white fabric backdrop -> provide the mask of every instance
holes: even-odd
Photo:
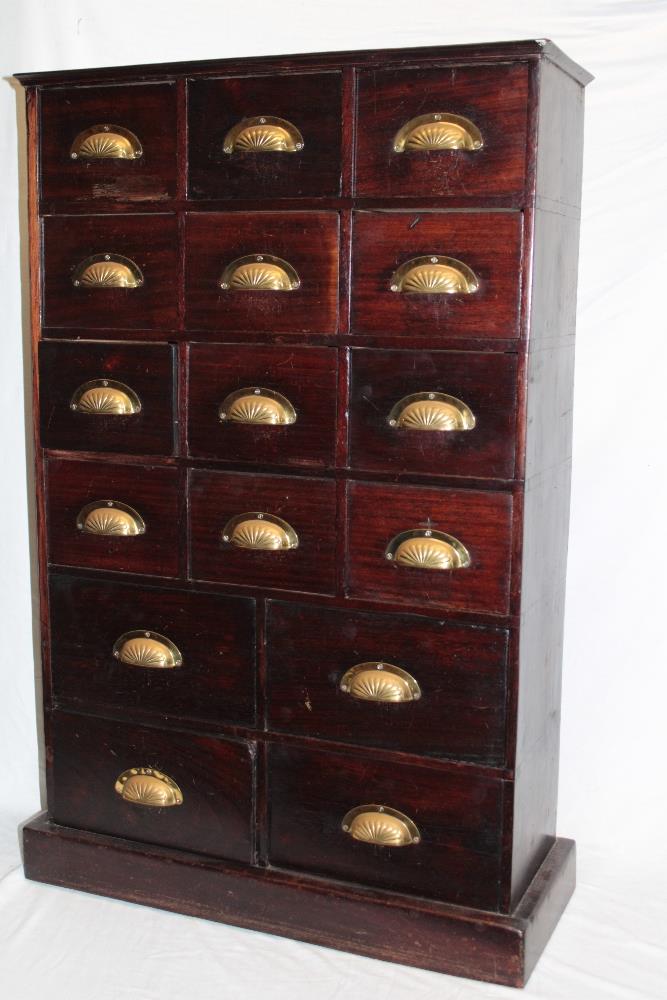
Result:
[[[667,19],[667,0],[420,0],[339,0],[329,3],[264,0],[238,6],[212,0],[113,0],[1,0],[0,73],[39,70],[330,49],[376,48],[549,36],[598,78],[588,87],[576,373],[574,467],[566,621],[559,832],[579,840],[579,889],[527,991],[528,996],[580,1000],[664,997],[667,992],[667,855],[665,847],[664,708],[667,692],[664,564],[667,481],[664,439],[666,218],[664,197]],[[455,998],[514,995],[509,991],[404,969],[251,933],[27,883],[19,872],[16,826],[39,808],[33,663],[24,416],[25,359],[22,355],[21,207],[19,146],[23,143],[23,111],[17,86],[6,79],[0,85],[0,295],[3,317],[0,351],[3,479],[0,491],[0,761],[0,876],[0,976],[13,1000],[31,999],[45,987],[56,997],[89,998],[254,997],[360,998],[371,992],[379,1000],[401,996]]]

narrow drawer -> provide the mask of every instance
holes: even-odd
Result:
[[[268,611],[267,642],[269,693],[269,726],[271,730],[415,753],[501,765],[505,757],[505,713],[508,634],[506,630],[464,626],[418,617],[333,610],[271,601]]]
[[[49,757],[52,762],[51,817],[56,823],[134,840],[247,862],[253,861],[253,836],[252,829],[255,744],[200,736],[191,733],[136,726],[55,711],[49,729]]]
[[[176,469],[51,459],[48,463],[47,490],[49,561],[54,564],[163,576],[178,576],[180,568],[179,547],[180,523],[179,474]]]
[[[349,488],[348,573],[348,593],[352,596],[399,602],[413,605],[505,614],[509,611],[511,555],[512,497],[510,493],[483,491],[400,487],[366,483],[350,483]]]
[[[355,349],[351,352],[350,461],[353,468],[408,473],[489,478],[512,478],[515,466],[517,389],[517,357],[509,354],[407,351],[387,351]]]
[[[175,329],[177,320],[178,257],[176,219],[170,215],[116,215],[48,217],[43,222],[44,259],[43,300],[44,326],[122,329],[163,328],[167,331]]]
[[[57,574],[50,575],[50,608],[52,632],[51,662],[54,696],[58,704],[140,711],[162,716],[250,725],[255,723],[255,650],[254,601],[181,590],[146,588]]]
[[[528,67],[525,63],[498,66],[414,67],[406,69],[370,70],[359,72],[356,177],[356,193],[362,197],[456,197],[461,198],[522,197],[525,182],[528,106]]]
[[[519,280],[521,241],[521,217],[519,213],[490,212],[357,212],[354,217],[353,244],[352,331],[406,337],[416,334],[486,338],[513,338],[518,336]]]
[[[238,462],[307,467],[332,467],[335,459],[337,367],[337,352],[333,348],[276,346],[205,345],[195,344],[189,348],[189,379],[188,434],[189,452],[192,456]]]
[[[251,199],[311,196],[337,196],[341,191],[341,72],[198,79],[188,82],[189,186],[189,197],[195,199]]]
[[[42,89],[41,94],[41,167],[42,197],[46,200],[133,202],[163,201],[176,195],[176,86],[171,83]]]
[[[117,343],[86,343],[78,342],[43,342],[39,343],[41,444],[48,448],[78,451],[172,455],[174,448],[174,348],[169,345],[128,345]]]
[[[502,836],[502,782],[466,774],[457,775],[432,768],[376,761],[367,753],[352,755],[272,745],[269,758],[270,822],[269,860],[275,866],[303,870],[345,880],[431,897],[465,906],[497,910]]]
[[[190,525],[190,574],[193,579],[218,581],[237,585],[328,593],[335,590],[336,489],[333,481],[310,478],[283,477],[258,474],[222,473],[195,470],[190,472],[189,493]]]
[[[334,333],[337,326],[338,290],[338,214],[330,212],[235,212],[191,214],[186,218],[186,322],[189,329],[284,333]]]

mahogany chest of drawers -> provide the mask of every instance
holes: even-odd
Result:
[[[516,985],[525,982],[574,887],[574,844],[555,837],[562,624],[568,517],[575,298],[585,72],[547,41],[301,56],[27,75],[32,304],[47,810],[24,828],[25,870],[31,878],[164,907],[422,967]]]

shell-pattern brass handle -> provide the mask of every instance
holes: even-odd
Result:
[[[226,266],[219,280],[220,289],[232,292],[288,292],[297,290],[302,282],[293,266],[281,258],[266,254],[251,254],[234,259]]]
[[[144,520],[138,512],[131,507],[118,501],[110,500],[98,500],[87,505],[79,512],[76,522],[78,529],[86,533],[107,536],[135,536],[144,534],[146,529]]]
[[[143,286],[144,280],[142,271],[134,261],[122,255],[114,253],[102,253],[89,256],[77,265],[72,274],[72,281],[75,287],[96,289],[101,288],[137,288]]]
[[[387,420],[390,426],[407,430],[430,431],[466,431],[475,428],[476,419],[469,407],[459,399],[447,394],[436,392],[421,392],[406,396],[397,402],[389,413]]]
[[[395,135],[393,143],[394,152],[442,150],[464,150],[475,151],[483,148],[483,138],[477,126],[467,118],[454,114],[436,112],[415,117],[403,125]]]
[[[126,665],[155,669],[169,669],[181,666],[183,662],[182,656],[179,650],[173,642],[160,634],[152,631],[133,630],[125,633],[116,640],[113,647],[113,656]]]
[[[340,681],[340,690],[356,699],[374,702],[388,702],[397,703],[418,700],[421,696],[421,689],[415,678],[405,670],[390,663],[379,661],[370,661],[357,664],[346,671]]]
[[[368,804],[355,807],[346,814],[342,821],[342,830],[354,839],[369,844],[388,847],[402,847],[420,844],[421,836],[415,823],[405,814],[388,806],[375,804]]]
[[[167,775],[153,767],[133,767],[122,772],[117,779],[114,787],[116,792],[127,802],[146,807],[161,808],[181,805],[183,801],[183,795],[177,783]]]
[[[273,116],[257,116],[243,119],[229,130],[224,138],[223,149],[226,154],[240,153],[296,153],[304,148],[304,139],[298,128],[287,120]]]
[[[458,539],[441,531],[433,529],[412,529],[396,535],[385,548],[385,558],[399,565],[420,569],[435,570],[455,570],[469,567],[471,562],[468,550]]]
[[[298,535],[289,523],[279,517],[263,512],[247,512],[231,518],[224,527],[222,533],[222,542],[245,549],[273,551],[292,549],[298,547]]]
[[[430,255],[413,258],[403,263],[393,274],[390,281],[390,290],[397,293],[412,294],[472,294],[479,289],[479,280],[473,271],[464,263],[454,258],[440,255]]]
[[[235,391],[226,396],[219,408],[219,418],[222,423],[228,421],[244,424],[280,425],[289,425],[295,423],[297,417],[295,409],[287,398],[280,393],[272,390],[260,387],[247,387]]]
[[[70,156],[74,161],[80,158],[89,159],[112,159],[135,160],[141,158],[143,151],[141,143],[135,134],[129,130],[119,126],[107,124],[101,124],[92,126],[77,135],[70,149]]]
[[[85,383],[78,387],[71,398],[70,409],[80,414],[106,416],[130,415],[140,413],[142,406],[141,401],[134,391],[122,382],[105,379],[97,379]]]

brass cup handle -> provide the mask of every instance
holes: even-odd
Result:
[[[70,149],[70,156],[72,160],[83,159],[114,159],[133,160],[141,158],[143,151],[141,143],[135,134],[129,130],[119,126],[107,124],[100,124],[91,126],[77,135]]]
[[[379,661],[368,661],[356,665],[347,670],[340,681],[340,690],[356,699],[366,701],[399,703],[421,699],[421,689],[416,679],[406,671],[390,663]]]
[[[183,801],[183,795],[177,783],[167,775],[153,767],[133,767],[122,772],[117,779],[114,786],[116,793],[120,795],[122,799],[133,804],[146,807],[161,808],[181,805]]]
[[[297,534],[290,524],[281,518],[264,512],[247,512],[231,518],[226,524],[222,532],[222,539],[223,543],[250,550],[278,551],[297,548],[299,543]]]
[[[106,416],[130,415],[139,413],[142,408],[141,401],[135,392],[128,386],[121,382],[107,379],[97,379],[86,382],[77,388],[70,401],[70,409],[80,414]]]
[[[83,507],[77,516],[76,523],[78,529],[84,533],[107,536],[135,536],[144,534],[146,529],[144,520],[138,512],[128,505],[115,500],[97,500]]]
[[[412,529],[400,533],[391,540],[385,550],[385,558],[399,565],[418,569],[437,570],[457,570],[469,567],[471,562],[469,553],[465,546],[455,537],[444,532],[433,529]]]
[[[396,134],[393,141],[393,148],[395,153],[441,150],[460,150],[477,151],[483,147],[483,137],[477,126],[468,118],[454,114],[442,112],[419,115],[405,123]]]
[[[420,844],[421,835],[415,823],[405,814],[388,806],[375,804],[368,804],[355,807],[346,814],[342,821],[342,830],[355,840],[374,845],[389,847],[402,847]]]
[[[112,649],[113,655],[120,662],[127,665],[155,669],[170,669],[182,666],[183,658],[178,648],[171,640],[160,634],[152,631],[134,630],[125,633],[116,640]]]
[[[225,154],[244,153],[298,153],[304,148],[304,139],[299,129],[286,119],[273,116],[256,116],[242,119],[226,133],[223,143],[223,150]]]
[[[394,405],[387,418],[388,424],[392,427],[409,430],[428,431],[466,431],[475,428],[476,419],[469,407],[461,400],[448,394],[437,392],[420,392],[403,397]]]
[[[260,387],[247,387],[235,391],[227,395],[220,405],[218,413],[221,422],[231,422],[245,424],[280,425],[289,425],[295,423],[297,417],[296,412],[290,401],[279,392]]]
[[[479,280],[470,267],[460,260],[446,256],[434,254],[409,259],[397,268],[390,279],[390,291],[397,293],[422,295],[431,294],[474,294],[479,288]]]
[[[117,253],[99,253],[87,257],[76,266],[72,273],[72,282],[75,287],[93,289],[108,288],[128,288],[132,289],[140,287],[144,284],[144,276],[138,265],[131,259]]]
[[[219,280],[219,286],[222,290],[232,292],[289,292],[297,290],[301,283],[298,273],[290,263],[279,257],[268,254],[250,254],[233,259],[225,268]]]

